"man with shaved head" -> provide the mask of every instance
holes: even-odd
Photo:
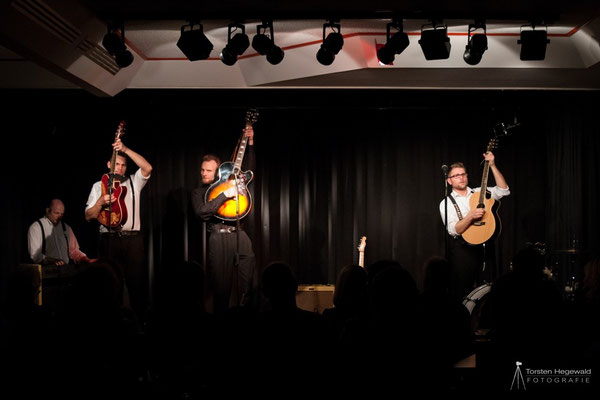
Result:
[[[76,238],[70,226],[64,223],[62,219],[64,215],[65,209],[63,202],[59,199],[52,199],[47,206],[45,210],[45,215],[30,226],[28,233],[28,247],[30,258],[34,263],[63,265],[71,263],[89,262],[91,260],[80,249]]]

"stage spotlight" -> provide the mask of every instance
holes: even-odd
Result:
[[[230,66],[234,65],[237,61],[239,56],[243,54],[249,46],[250,42],[248,37],[245,33],[245,29],[244,25],[232,23],[228,25],[228,39],[227,44],[221,53],[220,57],[222,62],[227,65]],[[236,33],[232,38],[232,35],[237,29],[241,29],[241,33]]]
[[[468,42],[466,46],[463,58],[466,63],[470,65],[477,65],[481,61],[483,54],[487,49],[487,45],[486,24],[479,22],[475,22],[474,24],[470,24],[468,28]],[[474,31],[478,29],[483,29],[483,33],[478,33],[472,34],[473,30]]]
[[[279,64],[284,59],[284,53],[282,49],[275,45],[272,21],[263,21],[262,24],[257,26],[257,34],[253,37],[252,46],[260,55],[266,55],[267,61],[273,65]],[[269,36],[265,33],[268,28],[269,30]]]
[[[333,20],[331,20],[323,25],[323,42],[318,51],[316,57],[320,64],[328,66],[332,64],[336,56],[343,47],[344,41],[341,31],[341,26]],[[326,28],[330,27],[334,31],[325,37]]]
[[[389,65],[392,64],[395,58],[395,55],[400,54],[408,47],[409,43],[408,35],[403,30],[403,25],[401,21],[394,20],[386,25],[386,44],[377,51],[377,56],[381,64]],[[394,35],[390,37],[390,29],[391,27],[395,28],[398,32],[394,33]]]
[[[422,49],[424,55],[427,60],[449,59],[451,47],[450,40],[447,34],[447,26],[439,27],[434,20],[431,25],[433,29],[424,29],[428,24],[423,25],[421,31],[421,39],[418,41]]]
[[[177,46],[190,61],[204,60],[208,58],[213,48],[213,45],[203,32],[203,26],[199,23],[190,21],[190,23],[181,27],[181,35],[177,43]],[[195,24],[198,28],[194,29]]]
[[[124,27],[123,23],[120,24],[120,30],[121,34],[119,35],[113,31],[114,27],[109,23],[107,28],[108,32],[104,37],[102,43],[104,47],[110,55],[114,57],[116,63],[120,68],[124,68],[128,66],[133,62],[134,58],[133,54],[128,50],[125,44]]]
[[[545,59],[546,50],[547,44],[551,42],[547,37],[547,30],[536,30],[533,24],[529,26],[532,30],[525,30],[521,27],[520,39],[516,42],[521,45],[520,58],[523,61],[540,61]]]

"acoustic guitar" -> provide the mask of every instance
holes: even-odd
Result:
[[[358,265],[364,268],[365,268],[364,262],[365,258],[364,253],[365,253],[366,243],[366,236],[362,236],[361,240],[358,247],[359,257]]]
[[[487,188],[489,172],[489,161],[485,160],[483,170],[481,185],[481,190],[478,197],[474,193],[469,200],[470,209],[479,208],[484,208],[485,212],[482,218],[470,225],[462,235],[463,239],[469,244],[474,245],[478,245],[486,242],[500,233],[501,229],[501,224],[497,212],[500,206],[500,202],[493,199],[487,192]],[[487,146],[486,153],[497,147],[497,139],[491,139]]]
[[[242,164],[248,140],[244,133],[243,133],[238,143],[237,150],[233,161],[222,163],[218,169],[218,179],[207,190],[205,197],[206,202],[213,200],[228,189],[237,185],[237,198],[229,199],[217,210],[215,216],[225,221],[234,221],[243,218],[251,211],[252,205],[252,198],[247,186],[253,179],[253,171],[241,171]],[[259,113],[254,108],[246,112],[245,127],[252,126],[256,121]]]
[[[101,224],[110,229],[119,228],[127,221],[128,215],[125,203],[125,197],[127,193],[127,187],[120,184],[125,181],[125,177],[118,175],[114,173],[117,154],[117,150],[113,150],[109,173],[103,175],[101,181],[101,190],[102,196],[109,194],[115,197],[115,202],[105,206],[100,212],[97,219]],[[124,128],[125,122],[121,120],[115,134],[115,141],[121,137],[124,133]]]

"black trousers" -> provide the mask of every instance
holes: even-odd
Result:
[[[478,245],[474,246],[466,243],[461,237],[455,238],[450,236],[448,239],[448,260],[452,266],[451,283],[451,290],[454,297],[461,300],[465,297],[475,288],[485,283],[490,283],[496,274],[495,247],[494,241],[490,241],[482,245]]]
[[[123,298],[123,306],[127,307],[129,305],[140,322],[143,320],[148,304],[147,298],[148,276],[146,265],[144,246],[144,239],[141,233],[130,235],[120,235],[117,233],[100,234],[99,249],[99,257],[110,261],[115,265],[115,271],[119,279],[121,298]]]
[[[248,304],[250,300],[253,279],[256,261],[250,238],[243,230],[237,232],[225,233],[211,232],[209,239],[207,267],[208,289],[212,293],[213,307],[214,312],[224,311],[231,307]],[[239,239],[239,265],[237,266],[238,243]]]

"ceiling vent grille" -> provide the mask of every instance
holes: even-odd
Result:
[[[82,37],[82,32],[49,6],[40,0],[15,0],[11,5],[21,13],[62,41],[76,48],[92,61],[113,75],[119,71],[119,67],[113,59],[104,48]]]

